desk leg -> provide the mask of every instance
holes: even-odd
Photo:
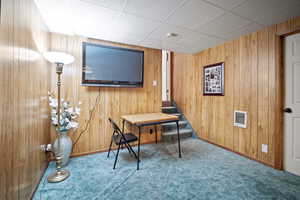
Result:
[[[178,143],[179,159],[180,157],[181,159],[181,153],[180,140],[179,130],[179,126],[178,121],[176,121],[177,129]]]
[[[140,126],[138,127],[139,131],[138,142],[138,153],[137,166],[137,170],[139,170],[139,166],[140,158],[139,159],[140,151],[140,145],[141,131],[141,127]]]
[[[155,124],[155,133],[156,145],[158,141],[157,134],[157,126]]]
[[[125,130],[124,131],[125,121],[123,118],[122,129],[123,134]]]

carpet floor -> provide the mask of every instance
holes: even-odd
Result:
[[[120,154],[116,169],[112,170],[114,159],[114,153],[111,153],[110,158],[106,158],[106,153],[95,154],[71,159],[67,169],[71,171],[71,176],[63,182],[53,184],[47,182],[47,176],[54,171],[55,167],[54,163],[50,163],[48,168],[34,196],[34,200],[139,200],[194,200],[198,199],[209,200],[213,199],[228,200],[261,200],[268,199],[293,200],[300,199],[300,177],[283,171],[279,171],[202,141],[198,139],[187,139],[182,142],[182,147],[183,157],[178,159],[177,144],[162,143],[158,144],[150,144],[141,146],[141,157],[140,170],[136,171],[136,162],[134,158],[128,154],[127,149],[122,150]]]

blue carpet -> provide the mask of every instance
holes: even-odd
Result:
[[[276,170],[223,149],[197,139],[187,139],[182,142],[183,157],[179,160],[177,150],[177,144],[167,144],[167,143],[143,145],[141,148],[141,159],[140,170],[136,172],[136,164],[135,159],[131,157],[125,148],[120,154],[116,170],[112,169],[114,157],[113,152],[108,160],[105,153],[95,154],[72,159],[68,167],[71,173],[71,177],[64,182],[52,184],[47,182],[46,178],[50,173],[54,171],[54,162],[50,164],[43,178],[33,199],[38,200],[133,200],[193,200],[199,199],[208,200],[213,199],[232,200],[236,199],[253,200],[273,199],[288,200],[300,199],[300,177],[286,172]]]

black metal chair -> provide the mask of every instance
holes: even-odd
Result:
[[[129,143],[133,142],[138,141],[138,137],[131,133],[123,133],[114,121],[110,118],[109,117],[109,122],[111,123],[113,130],[113,132],[109,149],[107,157],[109,157],[113,141],[118,147],[117,154],[116,154],[113,168],[114,170],[117,162],[117,161],[120,148],[123,148],[123,144],[127,148],[129,153],[131,154],[131,152],[132,152],[137,160],[139,159]]]

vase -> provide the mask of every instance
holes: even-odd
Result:
[[[60,154],[62,157],[62,167],[68,166],[67,165],[69,161],[70,156],[72,149],[72,141],[68,135],[68,131],[66,130],[62,131],[60,131]],[[58,155],[58,137],[54,142],[53,146],[55,155]]]

